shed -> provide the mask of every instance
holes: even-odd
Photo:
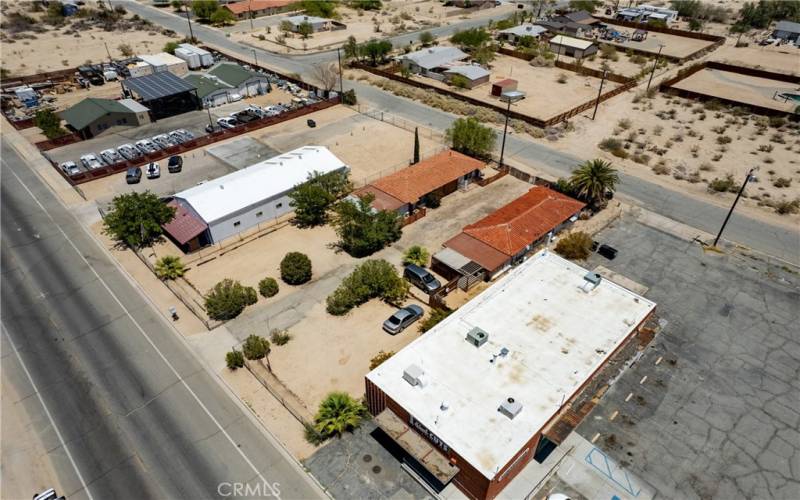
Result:
[[[800,40],[800,23],[783,20],[778,22],[776,25],[775,31],[772,33],[772,37],[775,38],[788,41],[796,41]]]
[[[594,42],[587,40],[569,37],[562,35],[557,35],[550,40],[550,49],[558,54],[574,57],[576,59],[581,59],[597,52],[598,48]]]
[[[465,87],[470,89],[488,82],[490,78],[490,72],[481,66],[473,65],[460,65],[456,66],[452,66],[444,70],[444,75],[449,83],[455,75],[459,75],[465,78],[467,83],[466,83]]]
[[[513,91],[517,89],[518,81],[514,79],[508,78],[496,82],[492,84],[491,95],[499,97],[505,92],[509,91]]]
[[[190,82],[182,79],[170,72],[166,71],[135,78],[129,78],[121,82],[125,95],[134,96],[152,110],[153,114],[158,118],[167,117],[197,109],[201,109],[201,103],[196,93],[197,87]]]
[[[230,95],[238,92],[233,87],[215,78],[196,73],[191,73],[184,76],[184,80],[188,81],[197,88],[197,96],[202,102],[204,107],[212,107],[227,104],[230,100]]]

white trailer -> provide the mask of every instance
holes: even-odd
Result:
[[[197,69],[202,66],[201,61],[200,55],[188,49],[181,47],[175,49],[175,56],[183,60],[187,63],[189,69]]]

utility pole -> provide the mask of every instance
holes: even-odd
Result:
[[[258,68],[257,54],[255,49],[251,49],[253,53],[254,57],[255,67]]]
[[[655,60],[654,63],[648,83],[646,91],[647,90],[648,92],[653,78],[654,73],[660,58],[661,52],[664,46],[662,43],[659,47],[659,50]]]
[[[506,140],[507,130],[509,121],[510,109],[512,102],[516,102],[524,97],[524,93],[513,92],[515,93],[503,93],[501,96],[501,100],[505,100],[508,104],[507,109],[505,120],[503,136],[501,146],[501,153],[499,161],[499,166],[501,169],[504,165],[504,152]]]
[[[592,121],[593,120],[595,119],[599,104],[601,95],[602,93],[603,85],[607,75],[608,70],[604,70],[603,73],[595,105],[594,110],[592,117]]]
[[[188,4],[185,4],[185,8],[186,16],[190,33],[190,40],[193,44],[195,40],[195,39],[193,35],[193,31],[192,27],[191,20],[190,8]]]
[[[107,42],[104,42],[105,47],[107,52],[107,54],[109,58],[109,63],[113,63],[113,59],[110,53],[110,51],[108,47]]]
[[[250,22],[251,31],[255,30],[254,29],[253,20],[254,14],[253,16],[252,5],[252,0],[249,0],[248,7]]]
[[[214,125],[212,119],[212,117],[210,111],[210,107],[207,108],[207,110],[210,127],[210,131],[213,132],[214,130]]]
[[[714,241],[712,246],[716,247],[727,224],[747,184],[752,178],[754,173],[759,167],[754,167],[749,170],[743,183],[727,215]]]
[[[339,68],[339,72],[340,102],[343,97],[343,74],[340,49],[341,48],[337,47],[337,55]]]

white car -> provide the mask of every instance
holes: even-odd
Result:
[[[138,158],[141,156],[141,152],[137,148],[131,144],[123,144],[117,148],[117,152],[124,158],[128,160],[133,160]]]
[[[250,104],[242,111],[246,111],[251,113],[259,117],[259,118],[263,118],[267,116],[267,111],[259,106]]]
[[[275,106],[269,106],[265,108],[264,107],[265,116],[272,117],[277,116],[281,114],[281,110]]]
[[[150,162],[146,167],[145,172],[146,170],[146,175],[148,179],[154,179],[160,177],[160,165],[156,162]]]
[[[242,95],[237,93],[232,93],[234,94],[229,94],[229,102],[237,102],[243,99],[243,97]]]
[[[152,153],[156,152],[160,149],[158,146],[148,139],[143,139],[135,143],[136,147],[144,154]]]
[[[81,156],[80,159],[81,163],[88,169],[91,170],[101,168],[103,167],[103,163],[99,160],[95,154],[92,153]]]
[[[113,149],[108,149],[100,152],[100,156],[107,164],[111,165],[116,163],[122,161],[122,158],[118,152]]]
[[[61,164],[60,167],[68,176],[72,176],[80,173],[80,168],[76,164],[76,162],[68,161]]]
[[[224,117],[217,119],[217,124],[221,127],[227,129],[232,129],[236,127],[238,123],[236,119],[231,117]]]
[[[177,144],[171,137],[166,134],[160,134],[152,137],[151,141],[163,149],[165,149],[173,146]]]

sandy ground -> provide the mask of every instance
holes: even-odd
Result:
[[[121,43],[129,45],[136,54],[149,54],[161,52],[164,45],[173,39],[155,31],[142,31],[108,32],[98,29],[93,29],[82,33],[80,37],[62,34],[63,29],[42,34],[37,34],[37,39],[20,41],[10,45],[4,44],[3,53],[3,66],[15,74],[32,74],[58,70],[84,64],[105,62],[109,60],[109,51],[112,58],[123,58],[118,48]]]
[[[512,109],[520,113],[537,118],[546,119],[561,113],[596,97],[601,80],[553,67],[535,67],[515,57],[498,55],[492,63],[490,81],[473,89],[461,90],[431,78],[418,76],[412,77],[417,81],[462,93],[470,97],[501,106],[506,106],[496,97],[491,95],[492,83],[507,78],[512,78],[518,81],[518,90],[526,93],[526,98],[512,105]],[[609,91],[620,85],[607,81],[604,85],[604,91]],[[557,81],[562,74],[567,76],[567,81],[562,84]]]
[[[777,72],[800,74],[800,49],[787,46],[760,46],[752,43],[747,47],[734,47],[735,39],[729,39],[727,43],[712,53],[709,59],[733,64],[749,66]]]
[[[734,73],[715,69],[706,68],[673,85],[675,88],[693,91],[722,98],[734,99],[741,102],[789,112],[800,104],[796,101],[773,100],[773,95],[786,91],[797,91],[799,87],[790,83]]]
[[[622,43],[605,40],[596,40],[601,44],[608,44],[623,48],[630,48],[637,49],[654,54],[658,53],[660,44],[664,46],[662,54],[675,57],[685,57],[703,48],[712,44],[714,42],[661,33],[649,32],[647,38],[641,42],[635,41],[629,41]],[[635,30],[631,28],[627,28],[620,26],[610,25],[610,27],[621,33],[626,33],[631,36]]]

